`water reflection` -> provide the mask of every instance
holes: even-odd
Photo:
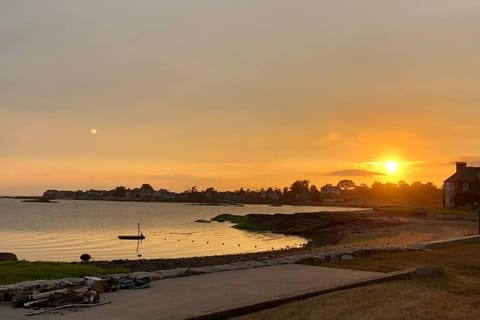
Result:
[[[243,207],[223,207],[189,206],[185,204],[145,203],[124,203],[96,201],[61,201],[53,206],[43,206],[32,203],[23,203],[10,199],[0,199],[0,251],[13,252],[21,259],[33,260],[78,261],[81,254],[87,253],[91,255],[93,260],[134,259],[143,258],[171,258],[229,254],[264,251],[281,248],[302,246],[307,240],[297,237],[289,237],[277,234],[248,232],[231,228],[229,223],[195,223],[197,219],[209,219],[221,213],[243,214],[254,213],[272,213],[281,212],[285,213],[319,211],[323,209],[316,207],[296,207],[284,206],[280,208],[257,205],[247,205]],[[145,241],[125,241],[117,239],[119,234],[131,234],[131,226],[141,221],[142,231],[146,237]]]

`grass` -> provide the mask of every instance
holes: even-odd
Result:
[[[101,275],[117,273],[125,273],[130,271],[125,268],[104,269],[86,264],[74,264],[68,263],[46,262],[11,261],[6,262],[0,262],[0,284],[10,284],[30,280],[57,279],[73,277],[83,277],[89,275]]]
[[[346,290],[287,304],[279,307],[240,317],[236,320],[279,319],[305,320],[310,319],[352,319],[383,319],[387,320],[400,319],[410,320],[419,319],[429,320],[446,319],[462,319],[471,320],[480,318],[480,244],[476,242],[471,244],[455,246],[427,251],[412,251],[396,253],[382,253],[350,261],[344,261],[336,263],[321,263],[322,266],[386,272],[425,265],[439,265],[445,268],[447,276],[440,278],[418,278],[410,280],[403,280]]]

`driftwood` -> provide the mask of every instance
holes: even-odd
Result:
[[[37,300],[36,301],[32,301],[24,303],[24,307],[27,308],[36,307],[34,306],[41,305],[47,303],[48,303],[49,299],[47,298],[43,299]]]
[[[67,279],[60,281],[32,281],[24,282],[19,284],[0,287],[0,301],[6,301],[11,300],[12,306],[16,308],[24,307],[27,308],[51,308],[48,310],[57,310],[54,308],[59,308],[77,306],[81,307],[98,305],[100,301],[100,293],[115,291],[120,288],[119,279],[111,276],[106,278],[93,277],[75,278]],[[141,284],[144,287],[149,286],[151,279],[143,278],[139,279],[129,280],[136,285],[136,289]]]
[[[48,298],[52,295],[57,295],[57,297],[58,297],[70,294],[72,290],[73,289],[67,288],[63,288],[65,289],[60,289],[56,290],[33,294],[28,297],[29,302],[30,301],[32,301]]]
[[[69,304],[56,307],[43,310],[42,310],[27,312],[26,315],[29,316],[37,315],[53,311],[70,308],[83,308],[94,307],[108,304],[112,303],[109,300],[108,302],[104,302],[92,304]]]

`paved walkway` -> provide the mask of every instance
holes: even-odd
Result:
[[[377,278],[386,275],[380,273],[290,264],[251,269],[222,272],[179,278],[171,278],[153,282],[151,288],[140,290],[121,290],[117,292],[102,294],[102,301],[111,301],[111,304],[76,311],[70,310],[62,310],[55,314],[50,313],[29,317],[25,316],[26,309],[12,309],[8,303],[0,303],[0,319],[69,320],[100,319],[132,320],[187,319],[254,305],[265,302],[290,298],[336,287]]]

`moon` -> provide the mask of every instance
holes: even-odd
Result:
[[[97,133],[97,129],[93,128],[91,130],[90,128],[90,132],[92,135],[96,135]]]

